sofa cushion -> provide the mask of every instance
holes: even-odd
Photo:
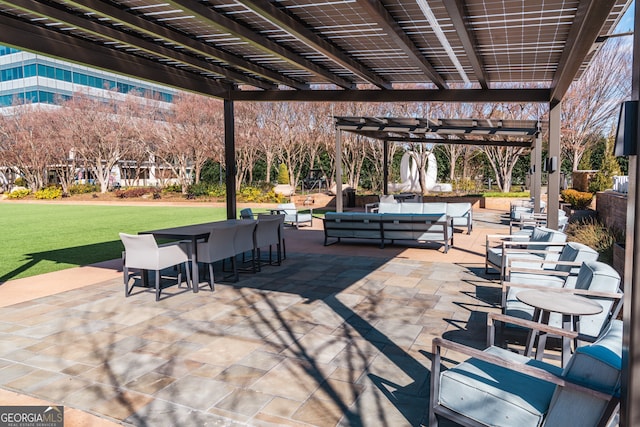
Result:
[[[447,203],[441,202],[430,202],[428,203],[423,203],[422,209],[422,213],[427,214],[446,214],[447,212]]]
[[[464,218],[468,217],[471,213],[472,209],[471,203],[467,202],[462,202],[458,203],[446,203],[446,212],[448,216],[456,218]]]
[[[403,204],[397,203],[386,203],[380,202],[378,208],[378,213],[382,214],[385,213],[400,213],[401,205]]]
[[[400,208],[400,213],[407,214],[422,214],[423,212],[423,208],[425,204],[421,203],[401,203],[399,204]]]

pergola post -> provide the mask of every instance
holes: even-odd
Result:
[[[558,228],[559,215],[558,212],[559,209],[560,173],[559,159],[561,158],[560,153],[561,149],[560,142],[560,129],[561,109],[562,103],[558,102],[550,105],[549,120],[549,145],[548,158],[551,159],[555,158],[557,166],[555,172],[548,167],[548,177],[547,192],[548,196],[547,203],[547,227],[554,229]]]
[[[234,105],[233,101],[224,99],[224,134],[225,156],[225,162],[226,166],[225,171],[226,195],[227,219],[232,219],[236,218],[236,196],[235,173],[236,166],[235,155],[235,143],[234,120]]]
[[[385,140],[383,142],[383,194],[388,196],[389,168],[389,141]]]
[[[341,138],[341,130],[338,126],[336,129],[336,154],[335,158],[336,166],[336,206],[336,212],[343,212],[342,185],[342,161]]]
[[[532,154],[531,163],[531,169],[533,173],[531,175],[531,195],[534,199],[534,211],[538,213],[540,211],[541,193],[542,195],[541,187],[542,167],[541,169],[542,161],[542,147],[540,133],[539,133],[535,141]]]
[[[630,155],[628,167],[629,179],[629,188],[627,204],[627,215],[625,247],[623,328],[623,349],[620,426],[635,426],[640,424],[640,330],[638,326],[640,306],[640,292],[634,292],[640,278],[640,256],[635,249],[635,243],[640,236],[640,207],[637,202],[640,195],[640,163],[635,155]],[[632,82],[631,100],[640,100],[640,38],[637,33],[640,29],[640,7],[636,4],[635,11],[633,45]],[[636,121],[635,153],[640,153],[640,129],[637,125],[640,121],[640,116]]]

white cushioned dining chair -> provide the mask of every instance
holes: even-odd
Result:
[[[236,222],[236,232],[233,240],[234,256],[242,255],[242,262],[244,263],[246,259],[246,254],[250,252],[250,256],[249,260],[251,264],[250,270],[254,273],[257,271],[256,260],[255,232],[257,224],[257,221],[252,219],[244,219]]]
[[[189,250],[183,243],[172,243],[159,246],[156,241],[153,235],[149,234],[136,235],[132,235],[124,233],[119,233],[120,238],[125,248],[123,255],[123,275],[125,290],[125,296],[129,296],[133,287],[135,282],[129,288],[129,269],[135,269],[140,271],[140,279],[142,282],[146,271],[155,271],[155,285],[156,301],[160,300],[161,290],[160,284],[161,274],[161,270],[165,269],[169,267],[179,266],[184,264],[187,287],[190,287],[189,280],[190,276],[189,265]],[[178,285],[182,283],[181,276],[181,271],[179,268],[177,281]]]
[[[280,265],[282,260],[282,225],[286,215],[260,215],[256,227],[255,236],[256,258],[259,270],[261,264],[266,263],[273,265],[273,248],[275,245],[276,251],[276,260],[275,265]],[[261,256],[261,249],[266,247],[269,247],[269,256],[268,260],[263,260]]]
[[[223,261],[223,268],[225,259],[231,259],[232,274],[235,282],[238,278],[235,259],[236,252],[234,244],[237,227],[235,224],[221,224],[214,227],[211,231],[207,240],[203,242],[198,242],[197,247],[197,262],[208,265],[209,277],[209,284],[212,291],[214,288],[214,262]]]

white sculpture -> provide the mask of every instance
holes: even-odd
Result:
[[[411,151],[406,151],[401,158],[400,169],[400,173],[401,183],[389,183],[388,187],[390,192],[414,192],[421,193],[420,181],[418,167],[418,153]],[[433,152],[428,152],[426,170],[422,170],[425,175],[425,191],[452,191],[450,184],[436,182],[437,178],[437,161]]]

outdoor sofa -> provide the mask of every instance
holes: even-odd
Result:
[[[452,220],[444,213],[427,213],[423,214],[397,213],[390,213],[326,212],[324,220],[325,246],[339,242],[343,238],[373,239],[379,241],[380,247],[384,248],[385,242],[389,240],[392,244],[396,240],[412,240],[419,243],[428,242],[443,243],[445,254],[453,243],[453,229]],[[329,243],[329,238],[336,238],[336,241]]]
[[[432,202],[416,203],[410,202],[398,203],[380,202],[374,212],[381,214],[395,213],[400,214],[445,214],[452,219],[454,227],[466,227],[468,235],[471,231],[473,226],[473,213],[472,204],[468,202]]]

